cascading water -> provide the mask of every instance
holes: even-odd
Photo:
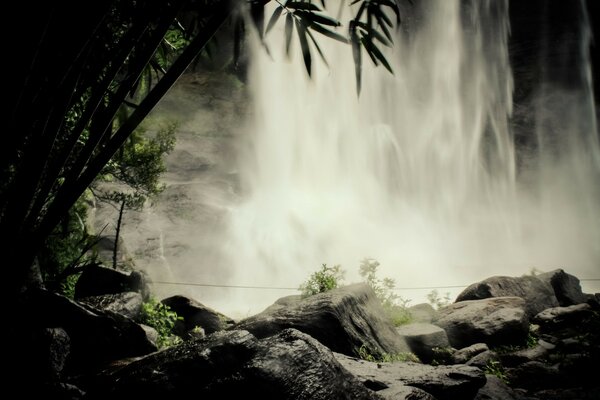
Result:
[[[521,275],[534,268],[545,270],[563,267],[581,277],[596,275],[600,266],[600,198],[598,191],[600,156],[595,120],[588,55],[589,26],[582,10],[577,79],[569,88],[553,86],[552,73],[544,77],[533,117],[538,144],[535,153],[523,155],[536,168],[520,169],[510,126],[513,85],[508,48],[509,33],[508,1],[416,1],[412,13],[388,55],[395,72],[393,76],[364,59],[362,94],[356,95],[351,49],[322,37],[319,42],[329,62],[329,69],[315,58],[312,81],[306,76],[297,41],[290,61],[284,58],[283,32],[274,31],[267,37],[273,60],[257,45],[249,80],[253,95],[253,120],[239,148],[241,199],[230,211],[224,252],[232,274],[231,283],[246,285],[296,287],[323,263],[343,265],[349,282],[356,280],[359,261],[369,256],[381,262],[379,276],[395,278],[397,285],[412,287],[467,284],[492,275]],[[227,303],[253,305],[251,311],[259,311],[282,293],[231,290]],[[558,110],[555,100],[569,94],[568,106]],[[403,297],[420,299],[426,292],[399,292]]]

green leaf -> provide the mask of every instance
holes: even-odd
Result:
[[[321,11],[321,9],[315,5],[311,3],[296,1],[292,1],[294,2],[290,2],[286,3],[285,7],[288,8],[298,10],[306,10],[317,11]]]
[[[375,58],[380,61],[389,72],[393,75],[393,71],[386,58],[372,41],[367,38],[363,37],[362,42],[372,59]],[[374,59],[375,64],[378,65],[377,61]]]
[[[342,35],[328,29],[320,25],[315,23],[312,23],[308,26],[315,31],[320,33],[328,37],[341,42],[345,44],[349,43],[348,39]]]
[[[280,7],[276,8],[271,17],[267,25],[266,29],[265,34],[269,32],[271,30],[278,20],[284,8],[282,6],[278,6]]]
[[[293,18],[292,14],[287,14],[286,19],[285,29],[286,51],[287,56],[289,56],[290,52],[291,42],[293,31]]]
[[[309,76],[311,76],[311,66],[312,62],[311,57],[309,45],[306,36],[307,29],[305,25],[301,21],[297,19],[296,21],[296,26],[300,43],[304,61],[305,66]]]

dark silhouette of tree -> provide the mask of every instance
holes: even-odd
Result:
[[[228,21],[235,24],[236,39],[235,56],[239,56],[246,20],[242,9],[246,8],[261,37],[281,18],[286,25],[286,41],[290,41],[295,30],[309,75],[314,50],[325,59],[318,45],[316,34],[352,44],[357,75],[357,89],[360,90],[361,52],[366,52],[374,62],[392,70],[377,46],[392,44],[390,29],[399,23],[398,6],[392,0],[354,0],[357,12],[345,31],[339,30],[340,23],[326,12],[324,1],[251,0],[247,1],[209,0],[118,0],[94,2],[67,0],[57,0],[33,5],[26,2],[15,3],[3,28],[8,42],[3,52],[11,57],[5,73],[9,84],[4,93],[9,102],[0,154],[0,245],[4,268],[2,293],[10,296],[23,286],[36,255],[50,234],[138,126],[207,44],[220,27]],[[180,32],[185,44],[179,49],[170,48],[166,35],[174,30]],[[265,29],[264,10],[267,3],[277,3]],[[117,115],[125,113],[127,118],[117,126],[114,122]]]

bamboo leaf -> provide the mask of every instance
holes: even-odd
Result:
[[[360,40],[353,20],[350,23],[350,38],[352,46],[353,60],[354,60],[357,91],[357,94],[360,95],[361,87],[361,80],[362,64],[361,51]]]
[[[252,20],[257,29],[262,42],[264,35],[264,6],[262,3],[253,1],[250,6],[250,12]]]
[[[386,27],[386,22],[381,20],[377,13],[375,15],[379,24],[379,26],[385,35],[388,40],[392,43],[393,43],[393,39],[391,34],[387,26]]]
[[[371,36],[378,40],[383,44],[388,47],[392,47],[392,43],[383,35],[375,29],[369,26],[366,23],[358,21],[356,24],[365,30],[369,36]]]
[[[393,75],[393,71],[390,65],[385,57],[373,42],[367,38],[362,37],[362,42],[372,59],[375,58],[380,61],[389,72]],[[377,61],[374,59],[375,64],[378,65]]]
[[[296,26],[303,56],[305,66],[309,76],[312,76],[312,62],[311,58],[310,49],[306,35],[307,29],[305,25],[301,21],[297,19],[296,22]]]
[[[377,0],[377,3],[388,7],[392,9],[396,16],[396,21],[397,25],[400,25],[401,21],[401,19],[399,9],[397,4],[396,3],[389,0]]]
[[[299,10],[321,11],[321,9],[312,3],[303,2],[297,1],[292,1],[294,2],[290,2],[286,3],[285,7],[290,9]]]
[[[298,11],[294,14],[305,20],[319,24],[331,26],[339,26],[342,24],[338,20],[329,16],[323,14],[303,11]]]
[[[375,65],[376,66],[380,65],[376,57],[373,53],[372,50],[372,46],[374,46],[370,40],[365,37],[361,37],[361,42],[367,53]]]
[[[306,29],[306,32],[312,41],[318,53],[326,66],[329,67],[329,65],[321,49],[316,40],[310,31],[311,30]]]
[[[266,34],[271,30],[278,20],[281,15],[283,8],[282,6],[278,6],[280,7],[276,8],[271,17],[267,25],[265,33]]]
[[[315,31],[320,33],[330,38],[341,42],[346,44],[350,42],[348,39],[342,35],[330,30],[325,28],[320,25],[313,23],[312,23],[308,26]]]
[[[293,18],[292,14],[287,14],[286,18],[285,31],[286,55],[289,56],[290,52],[291,42],[293,31]]]

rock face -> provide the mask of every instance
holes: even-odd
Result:
[[[476,343],[485,343],[489,345],[499,345],[522,344],[526,342],[529,326],[529,321],[525,307],[525,301],[518,297],[501,297],[479,300],[471,300],[458,302],[440,310],[438,319],[434,322],[446,331],[451,345],[459,349]]]
[[[40,326],[51,326],[62,327],[70,339],[70,355],[66,362],[65,368],[72,372],[82,372],[99,368],[110,361],[122,358],[143,355],[156,351],[156,347],[148,338],[145,331],[141,326],[130,319],[114,312],[97,310],[90,307],[86,307],[57,294],[53,294],[42,289],[33,294],[27,309],[29,315],[35,315],[39,318],[34,323]]]
[[[191,392],[195,397],[211,399],[224,398],[238,398],[242,393],[245,398],[326,400],[331,399],[380,399],[377,395],[364,386],[340,365],[331,352],[317,341],[296,330],[288,329],[266,339],[259,340],[247,331],[234,330],[218,332],[203,339],[189,342],[143,358],[116,370],[107,372],[87,384],[88,398],[95,399],[111,398],[115,399],[136,398],[187,398]]]
[[[486,380],[484,374],[480,369],[463,365],[447,366],[440,366],[436,367],[410,362],[386,363],[376,363],[357,359],[340,354],[335,354],[338,361],[349,371],[367,386],[381,391],[385,390],[398,391],[407,386],[420,389],[428,393],[438,400],[467,399],[472,399],[480,388],[485,384]]]
[[[358,355],[358,349],[365,346],[371,354],[395,353],[411,351],[405,341],[400,337],[391,323],[385,317],[385,313],[371,288],[365,284],[355,284],[312,296],[298,301],[293,300],[289,306],[278,305],[272,306],[263,312],[238,323],[234,328],[247,330],[259,338],[271,336],[287,328],[297,329],[313,337],[334,351],[349,355]]]
[[[422,303],[409,307],[408,309],[413,321],[418,322],[431,323],[437,316],[437,311],[433,307],[433,306],[428,303]]]
[[[562,268],[538,275],[537,278],[550,285],[553,289],[556,297],[560,306],[568,306],[587,302],[587,296],[582,292],[579,279],[576,277],[567,273]]]
[[[429,363],[434,359],[434,348],[446,348],[450,346],[446,332],[438,326],[426,323],[413,323],[398,327],[396,330],[400,336],[404,338],[413,353],[417,355],[422,362]]]
[[[143,299],[141,294],[136,292],[125,292],[120,293],[86,297],[79,300],[80,302],[101,310],[114,312],[135,320],[139,318],[141,314]]]
[[[162,300],[162,303],[168,306],[180,316],[184,321],[177,321],[174,328],[174,333],[183,337],[187,336],[190,331],[197,327],[201,327],[207,335],[217,331],[228,329],[234,325],[234,321],[230,318],[218,312],[207,307],[191,298],[183,296],[177,295]]]
[[[517,400],[518,398],[517,394],[505,383],[500,379],[494,375],[486,375],[486,384],[480,389],[475,398],[475,400]]]
[[[138,271],[134,271],[127,273],[114,269],[107,268],[100,265],[94,265],[86,267],[77,282],[75,288],[75,299],[79,299],[87,297],[121,293],[126,292],[137,292],[141,294],[144,300],[147,300],[149,293],[148,283],[144,274]]]
[[[544,309],[558,306],[559,304],[552,286],[547,282],[541,280],[534,276],[511,277],[501,276],[496,276],[471,285],[458,295],[456,302],[501,297],[520,297],[525,300],[528,317],[532,317]]]

